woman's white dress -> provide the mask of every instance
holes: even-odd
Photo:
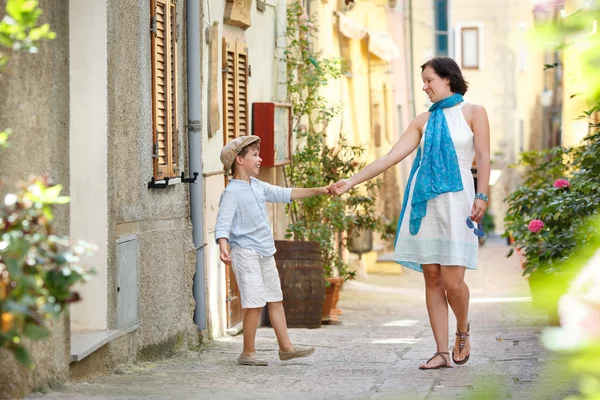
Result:
[[[454,106],[443,110],[457,155],[463,186],[463,191],[444,193],[427,202],[427,212],[416,235],[412,235],[409,231],[409,223],[412,196],[418,170],[412,180],[407,204],[395,246],[394,259],[397,263],[418,271],[422,272],[421,264],[437,264],[449,266],[463,266],[469,269],[476,269],[478,257],[478,240],[472,229],[466,225],[466,220],[471,214],[475,194],[475,190],[471,167],[475,155],[474,142],[474,135],[469,125],[464,117],[462,109],[466,103],[462,102]],[[425,133],[421,139],[420,145],[422,152],[425,138]],[[426,132],[426,123],[423,131]]]

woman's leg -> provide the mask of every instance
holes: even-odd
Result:
[[[443,266],[441,269],[443,286],[447,294],[448,301],[456,317],[457,323],[457,328],[461,333],[466,333],[468,329],[468,314],[470,294],[467,284],[464,281],[465,271],[465,267],[459,266]],[[468,336],[465,343],[465,347],[460,352],[458,336],[453,349],[455,360],[462,361],[470,352],[470,341]]]
[[[424,274],[426,294],[426,301],[427,309],[435,341],[437,346],[437,352],[448,352],[448,304],[442,280],[441,268],[439,264],[431,264],[427,265],[422,265]],[[421,368],[431,368],[445,364],[442,357],[446,359],[447,365],[451,365],[449,357],[446,355],[434,357],[429,363],[421,364]]]
[[[255,344],[255,339],[260,318],[262,308],[246,308],[243,323],[243,341],[244,345],[243,354],[250,357],[254,355],[256,351]]]

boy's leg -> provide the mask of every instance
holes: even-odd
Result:
[[[249,308],[245,310],[243,322],[243,341],[244,345],[243,354],[250,357],[254,355],[256,351],[255,345],[255,341],[257,330],[258,325],[260,318],[262,308]]]
[[[304,347],[294,346],[289,339],[286,320],[282,302],[283,298],[281,289],[281,285],[276,265],[273,257],[262,257],[261,264],[262,276],[264,284],[269,313],[269,317],[276,334],[279,344],[279,358],[282,360],[290,360],[296,358],[308,356],[315,352],[315,347]]]
[[[289,352],[294,351],[294,347],[290,340],[288,334],[286,321],[283,306],[281,301],[276,302],[269,302],[268,305],[269,318],[272,326],[275,332],[279,345],[279,350],[282,351]]]
[[[256,366],[267,366],[267,362],[255,358],[256,347],[255,346],[255,339],[262,309],[266,303],[264,299],[265,296],[260,265],[260,259],[258,254],[248,249],[238,248],[234,248],[231,253],[232,261],[232,265],[240,291],[242,307],[245,312],[243,320],[243,338],[244,346],[243,351],[238,360],[238,364]]]

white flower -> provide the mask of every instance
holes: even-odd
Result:
[[[10,207],[16,204],[18,200],[18,197],[15,195],[11,193],[10,193],[5,196],[4,201],[5,206]]]

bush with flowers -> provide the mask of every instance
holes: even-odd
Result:
[[[565,289],[573,272],[564,264],[576,249],[589,243],[599,231],[593,226],[584,226],[585,219],[598,213],[600,202],[600,187],[598,180],[600,173],[600,132],[594,132],[586,137],[580,145],[572,147],[557,147],[541,152],[527,152],[522,154],[518,167],[523,169],[525,180],[506,200],[510,206],[505,217],[506,227],[505,235],[514,238],[514,247],[522,257],[524,274],[541,282],[539,287],[552,288],[556,293],[544,293],[539,297],[545,297],[552,305]],[[557,284],[550,283],[554,279],[559,280]],[[515,250],[511,249],[509,256]]]
[[[558,300],[558,312],[561,327],[546,328],[542,335],[542,342],[547,349],[551,350],[561,357],[562,370],[553,373],[568,376],[579,384],[579,389],[577,393],[573,393],[565,400],[594,400],[600,398],[600,364],[598,360],[600,356],[600,235],[596,235],[587,245],[577,250],[566,264],[565,268],[579,271],[569,285],[566,291]],[[596,217],[586,223],[583,229],[587,230],[592,227],[596,230],[600,230],[600,218]],[[572,391],[572,384],[568,389]]]
[[[600,132],[594,132],[586,137],[580,145],[572,147],[556,147],[547,151],[523,153],[518,166],[524,169],[525,181],[506,199],[510,207],[505,217],[506,227],[506,236],[510,235],[514,240],[515,246],[524,256],[524,274],[529,275],[540,269],[548,273],[563,270],[561,262],[566,260],[577,247],[584,245],[598,232],[592,227],[581,231],[585,218],[598,213],[600,202],[600,187],[598,180],[600,173]]]

